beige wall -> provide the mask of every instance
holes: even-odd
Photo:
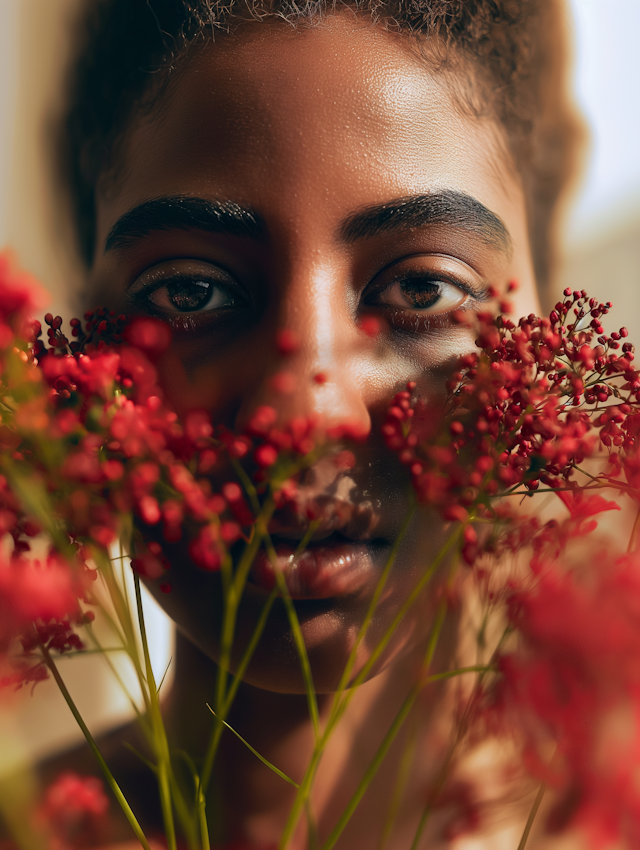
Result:
[[[635,203],[629,202],[623,206],[609,211],[600,221],[595,220],[576,242],[566,248],[562,274],[562,285],[577,289],[586,289],[589,293],[603,301],[613,301],[614,307],[610,314],[608,327],[612,330],[624,325],[628,327],[631,339],[640,347],[640,199]]]
[[[69,316],[69,293],[80,284],[79,268],[68,248],[70,236],[66,215],[61,214],[63,205],[51,176],[51,144],[55,120],[60,111],[62,82],[69,45],[71,21],[79,0],[0,0],[0,14],[4,20],[4,37],[10,44],[13,72],[9,78],[12,90],[10,95],[5,94],[10,117],[3,129],[5,155],[3,196],[0,200],[1,242],[15,249],[22,265],[37,276],[52,294],[52,309]]]
[[[0,0],[0,221],[0,247],[8,246],[16,252],[20,264],[36,275],[53,296],[49,309],[70,319],[74,293],[81,287],[82,275],[80,264],[75,260],[65,207],[51,175],[51,142],[54,124],[62,106],[61,94],[74,12],[82,0]],[[7,704],[5,695],[0,694],[0,775],[12,771],[23,758],[38,758],[83,738],[55,685],[50,681],[37,686],[33,697],[29,691],[14,695]],[[82,659],[61,661],[60,671],[94,734],[131,716],[129,704],[103,662],[92,655]],[[170,655],[171,632],[154,602],[147,597],[149,625],[156,650],[154,666],[161,679]],[[121,671],[127,679],[127,668],[123,663]]]

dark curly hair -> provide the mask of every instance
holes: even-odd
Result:
[[[527,204],[529,233],[538,284],[546,288],[554,263],[558,202],[573,177],[582,129],[568,94],[564,10],[561,0],[301,0],[151,0],[84,0],[78,43],[80,47],[69,86],[70,98],[63,134],[62,153],[83,256],[91,264],[95,237],[95,186],[117,156],[117,143],[133,110],[147,108],[191,50],[214,39],[216,31],[232,29],[240,20],[278,17],[301,27],[345,7],[412,38],[426,60],[446,76],[462,108],[479,115],[489,115],[503,127],[510,153],[523,185]]]

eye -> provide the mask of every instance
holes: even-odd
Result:
[[[375,304],[434,313],[439,313],[454,309],[461,305],[468,296],[458,287],[450,282],[439,280],[433,280],[426,276],[405,277],[390,284],[379,294]]]
[[[434,315],[441,314],[454,310],[461,306],[471,297],[481,301],[485,296],[485,289],[480,278],[467,264],[449,257],[438,255],[417,255],[393,264],[378,275],[365,292],[363,299],[368,306],[386,307],[406,312]]]
[[[195,277],[191,279],[174,280],[158,288],[148,296],[149,300],[161,309],[167,312],[175,311],[185,313],[217,308],[229,305],[232,301],[224,290],[213,282]]]
[[[160,264],[149,269],[137,278],[128,290],[128,297],[138,308],[157,315],[171,317],[208,313],[246,305],[246,299],[237,281],[225,270],[212,264],[200,261],[186,260],[176,260]]]

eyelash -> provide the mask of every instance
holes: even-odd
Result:
[[[152,268],[140,275],[128,289],[126,297],[135,312],[145,312],[165,320],[177,331],[194,331],[209,323],[219,314],[229,315],[229,310],[248,304],[250,300],[231,274],[220,268],[202,262],[177,259]],[[190,284],[194,285],[199,283],[209,284],[205,299],[199,307],[205,306],[217,295],[227,302],[208,310],[180,311],[173,312],[153,303],[152,296],[164,289],[168,291],[173,284],[185,288]],[[184,270],[180,272],[180,266],[184,266]],[[211,273],[214,269],[218,274]],[[203,271],[205,264],[208,268]]]
[[[422,281],[434,284],[441,284],[454,287],[468,297],[472,297],[476,300],[484,300],[483,293],[468,285],[464,282],[449,275],[433,272],[424,272],[416,274],[400,275],[383,284],[380,284],[370,290],[369,295],[374,294],[383,295],[388,292],[397,284],[401,285],[409,283],[413,281]],[[413,308],[418,312],[423,312],[418,308]]]
[[[178,275],[172,278],[167,278],[162,282],[155,285],[151,284],[144,287],[129,296],[130,300],[138,304],[149,304],[152,295],[166,287],[167,289],[172,285],[177,284],[184,287],[190,284],[196,285],[202,283],[210,284],[212,288],[209,297],[211,298],[214,289],[229,294],[230,302],[230,306],[236,306],[233,296],[229,292],[231,287],[212,278],[207,278],[203,275],[196,276],[182,275]],[[184,311],[185,316],[191,311]],[[236,297],[236,301],[241,300]]]
[[[421,324],[445,318],[452,310],[464,307],[468,299],[473,299],[476,303],[485,301],[488,296],[485,288],[479,285],[473,286],[456,275],[434,269],[418,269],[415,264],[421,262],[421,257],[417,256],[396,262],[378,274],[361,294],[361,305],[367,310],[383,310],[390,314],[391,323],[403,326]],[[222,314],[228,315],[229,310],[250,306],[250,300],[231,275],[220,269],[223,280],[210,273],[186,272],[164,277],[161,270],[157,268],[148,273],[150,280],[146,284],[138,278],[128,292],[128,299],[136,311],[143,311],[164,319],[176,330],[189,331],[196,330]],[[432,283],[456,288],[462,295],[460,301],[440,312],[428,312],[429,304],[423,308],[406,306],[380,301],[376,304],[373,299],[386,297],[391,299],[394,286],[405,287],[413,281]],[[152,298],[153,294],[172,285],[185,286],[204,282],[209,284],[207,304],[218,294],[228,302],[207,310],[181,311],[171,312],[153,303]],[[438,260],[445,265],[459,262],[448,257],[430,254],[430,260]],[[392,272],[405,264],[409,266],[405,274],[396,273],[385,281],[385,271]],[[170,263],[174,269],[179,260]]]

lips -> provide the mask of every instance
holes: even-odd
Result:
[[[389,469],[381,463],[380,458],[367,456],[347,472],[338,471],[330,458],[323,458],[306,471],[294,497],[280,505],[269,522],[268,532],[276,554],[272,563],[263,544],[256,557],[249,578],[250,584],[270,593],[276,585],[277,572],[282,575],[292,598],[298,600],[322,600],[366,594],[375,588],[390,552],[392,542],[397,538],[408,509],[406,481],[395,467]],[[297,548],[310,530],[314,532],[304,551],[296,555]]]
[[[290,596],[294,599],[323,599],[356,594],[379,575],[380,567],[389,544],[382,540],[356,541],[347,539],[338,532],[319,540],[313,541],[296,557],[296,541],[272,538],[276,554],[275,564],[271,562],[265,550],[260,550],[253,564],[250,579],[252,583],[267,591],[271,591],[276,583],[276,569],[284,576]]]

